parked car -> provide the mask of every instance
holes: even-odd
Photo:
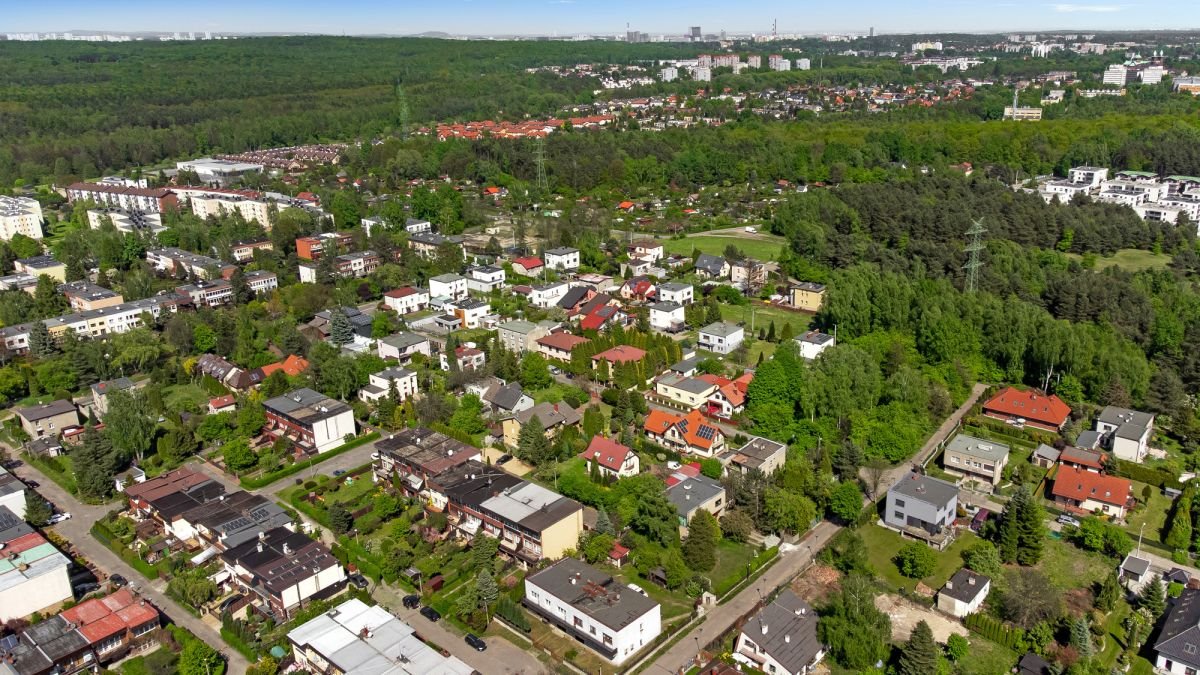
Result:
[[[474,634],[468,633],[465,637],[465,642],[477,651],[482,652],[487,649],[487,645],[485,641]]]
[[[1079,527],[1081,523],[1079,520],[1067,514],[1062,514],[1057,518],[1057,522],[1064,525],[1068,525],[1076,527]]]
[[[348,576],[349,582],[361,589],[366,589],[369,585],[369,581],[362,575],[357,573]]]
[[[339,477],[345,474],[346,470],[342,469],[338,469],[334,471],[332,475],[335,477]]]
[[[81,597],[100,589],[100,583],[86,583],[75,586],[73,590],[76,597]]]
[[[65,521],[71,519],[71,514],[68,512],[64,513],[60,513],[52,515],[47,522],[51,525],[57,524]]]
[[[244,597],[242,594],[234,594],[220,603],[218,610],[218,614],[221,614],[227,611]]]
[[[125,586],[129,583],[126,578],[119,574],[114,574],[109,577],[109,582],[113,585],[118,588]]]
[[[497,464],[500,465],[504,464],[512,460],[513,456],[510,454],[502,454],[497,461]]]
[[[23,481],[27,488],[36,489],[40,487],[40,483],[36,481],[32,480],[27,480]]]
[[[440,620],[441,616],[439,612],[430,606],[425,606],[420,609],[420,614],[432,622],[436,622]]]
[[[991,515],[990,510],[983,508],[979,508],[972,520],[970,525],[970,529],[978,533]]]
[[[755,227],[751,226],[747,226],[746,228],[745,226],[745,232],[750,233],[756,233],[757,229]]]
[[[403,602],[404,607],[411,609],[416,608],[420,606],[420,596],[415,594],[411,594],[404,597]]]

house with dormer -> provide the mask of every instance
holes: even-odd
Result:
[[[631,448],[610,439],[598,435],[593,437],[586,450],[579,455],[587,464],[587,469],[590,473],[594,464],[603,477],[623,478],[635,475],[640,472],[640,461],[638,455]]]

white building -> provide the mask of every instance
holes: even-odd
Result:
[[[506,275],[504,268],[488,265],[486,266],[473,267],[468,270],[467,285],[469,291],[487,294],[505,287]]]
[[[533,287],[529,294],[529,301],[533,306],[541,308],[547,308],[556,305],[567,294],[569,287],[566,283],[558,282]]]
[[[1105,84],[1120,86],[1125,86],[1128,81],[1129,69],[1123,64],[1110,64],[1104,72],[1102,81]]]
[[[952,576],[938,593],[937,600],[937,608],[958,618],[963,618],[978,611],[990,591],[990,578],[963,567]]]
[[[147,233],[156,234],[166,229],[161,222],[161,215],[157,213],[145,213],[137,211],[127,211],[120,209],[94,209],[88,211],[89,225],[91,229],[101,229],[106,217],[118,231],[124,233]]]
[[[834,336],[817,331],[810,331],[799,337],[795,338],[795,342],[798,344],[800,355],[804,358],[810,360],[816,359],[819,355],[836,344]]]
[[[248,173],[262,173],[264,165],[242,162],[236,162],[211,158],[200,158],[200,159],[178,162],[176,168],[180,171],[190,171],[196,173],[201,182],[208,185],[215,184],[222,187],[231,183]]]
[[[681,304],[674,302],[658,302],[649,306],[649,321],[651,328],[666,332],[676,332],[685,328],[685,308]]]
[[[460,300],[453,303],[453,314],[459,318],[462,322],[462,327],[468,329],[478,328],[483,326],[485,318],[490,315],[491,311],[489,302],[483,300],[469,299]]]
[[[710,82],[712,77],[711,68],[702,66],[696,66],[690,69],[691,75],[693,80],[700,82]]]
[[[526,578],[524,605],[614,664],[620,664],[654,641],[662,630],[660,605],[637,590],[625,586],[611,576],[573,558],[564,558],[549,567]]]
[[[44,320],[52,335],[59,336],[72,329],[79,337],[100,338],[113,333],[123,333],[143,325],[143,315],[148,314],[156,319],[165,312],[173,312],[178,309],[179,297],[168,294],[80,312]],[[29,349],[28,340],[32,322],[2,328],[7,350],[16,353],[23,353]]]
[[[0,239],[6,241],[10,240],[18,233],[34,239],[42,239],[42,234],[41,224],[43,215],[40,203],[35,199],[24,197],[15,197],[0,195]]]
[[[659,285],[656,292],[656,297],[659,301],[666,302],[671,302],[686,306],[690,304],[694,301],[694,287],[690,284],[675,282],[666,282]]]
[[[74,598],[69,572],[70,560],[37,532],[32,529],[8,509],[0,508],[0,534],[3,538],[4,563],[0,567],[0,622],[24,618],[36,612],[48,610]]]
[[[660,77],[663,82],[671,82],[678,79],[678,69],[675,67],[667,67],[660,70]]]
[[[267,419],[265,433],[278,438],[285,438],[309,453],[323,453],[343,445],[348,437],[354,437],[357,432],[353,411],[349,405],[307,388],[302,388],[268,400],[263,403]]]
[[[14,475],[0,465],[0,508],[6,508],[14,514],[17,519],[24,519],[27,505],[26,498],[26,486]],[[92,386],[94,392],[96,384]]]
[[[796,61],[796,65],[798,70],[806,71],[811,69],[811,63],[810,59],[806,58],[801,58]]]
[[[1104,167],[1081,166],[1071,168],[1068,173],[1068,180],[1072,183],[1085,185],[1089,188],[1095,188],[1100,186],[1104,181],[1108,180],[1109,169]]]
[[[384,293],[384,301],[387,306],[398,314],[403,315],[427,309],[430,302],[430,294],[427,290],[411,287],[404,287],[390,290]]]
[[[580,253],[579,249],[568,247],[558,247],[560,248],[549,249],[544,252],[544,259],[546,267],[553,270],[574,270],[579,268],[580,264]]]
[[[444,297],[452,300],[460,300],[468,297],[468,285],[466,277],[456,274],[442,274],[429,279],[429,289],[431,297]]]
[[[778,598],[744,623],[734,644],[733,655],[734,660],[762,672],[777,675],[807,675],[815,672],[826,651],[817,634],[818,615],[811,606],[789,589],[782,592]]]
[[[721,321],[706,326],[699,331],[698,338],[698,344],[699,348],[719,354],[727,354],[737,349],[744,340],[744,329],[740,326],[727,322]]]
[[[398,332],[378,341],[377,351],[380,357],[386,359],[394,359],[403,364],[409,363],[415,354],[421,354],[427,357],[431,355],[430,342],[425,338],[410,332]]]
[[[1145,458],[1149,448],[1148,444],[1153,432],[1155,416],[1153,414],[1107,405],[1096,418],[1095,431],[1101,434],[1101,444],[1110,449],[1117,458],[1133,462],[1142,462]]]
[[[416,395],[417,391],[417,376],[415,371],[399,367],[391,367],[369,376],[369,384],[359,391],[359,398],[366,402],[375,402],[389,395],[394,382],[398,401],[404,401]]]
[[[234,194],[211,193],[203,196],[198,195],[191,197],[188,201],[194,215],[201,218],[216,217],[237,213],[248,222],[256,222],[267,230],[271,228],[270,214],[271,210],[269,202]]]
[[[248,287],[256,294],[260,294],[269,292],[278,288],[278,279],[276,274],[272,272],[261,270],[245,272],[243,277]]]

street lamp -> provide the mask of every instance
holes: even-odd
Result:
[[[693,635],[696,646],[696,665],[699,666],[701,665],[701,655],[699,639],[699,635]]]

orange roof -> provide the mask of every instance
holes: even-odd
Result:
[[[309,362],[305,359],[296,355],[290,355],[282,361],[275,363],[266,365],[261,368],[264,378],[269,376],[277,370],[282,370],[289,376],[296,376],[307,370],[309,366]]]
[[[648,433],[659,435],[664,434],[679,418],[672,414],[659,410],[655,409],[650,411],[644,423],[644,430]]]
[[[626,200],[619,203],[617,208],[624,209],[628,209],[633,207],[634,203]]]
[[[1074,467],[1062,466],[1055,477],[1052,492],[1056,496],[1078,501],[1091,500],[1122,507],[1128,504],[1131,494],[1131,482],[1127,479],[1084,470]]]
[[[697,379],[716,385],[726,399],[735,407],[739,407],[745,404],[747,384],[753,379],[753,373],[747,372],[735,380],[707,373],[699,375]]]
[[[151,622],[158,618],[158,611],[125,587],[108,596],[86,601],[61,613],[64,619],[77,625],[79,631],[90,643],[94,644],[138,626]]]
[[[719,430],[708,422],[698,410],[693,410],[676,423],[686,443],[690,446],[708,449],[713,445]],[[703,431],[706,429],[711,431]]]
[[[541,259],[537,257],[530,256],[528,257],[519,257],[512,260],[512,263],[522,266],[527,270],[543,266],[543,263]]]
[[[1071,410],[1057,395],[1046,395],[1034,390],[1020,390],[1013,387],[1005,387],[983,405],[984,412],[992,412],[1011,417],[1018,417],[1056,427],[1061,427],[1070,416]]]
[[[213,409],[218,409],[234,405],[236,402],[236,398],[232,395],[225,395],[210,399],[209,404]]]

